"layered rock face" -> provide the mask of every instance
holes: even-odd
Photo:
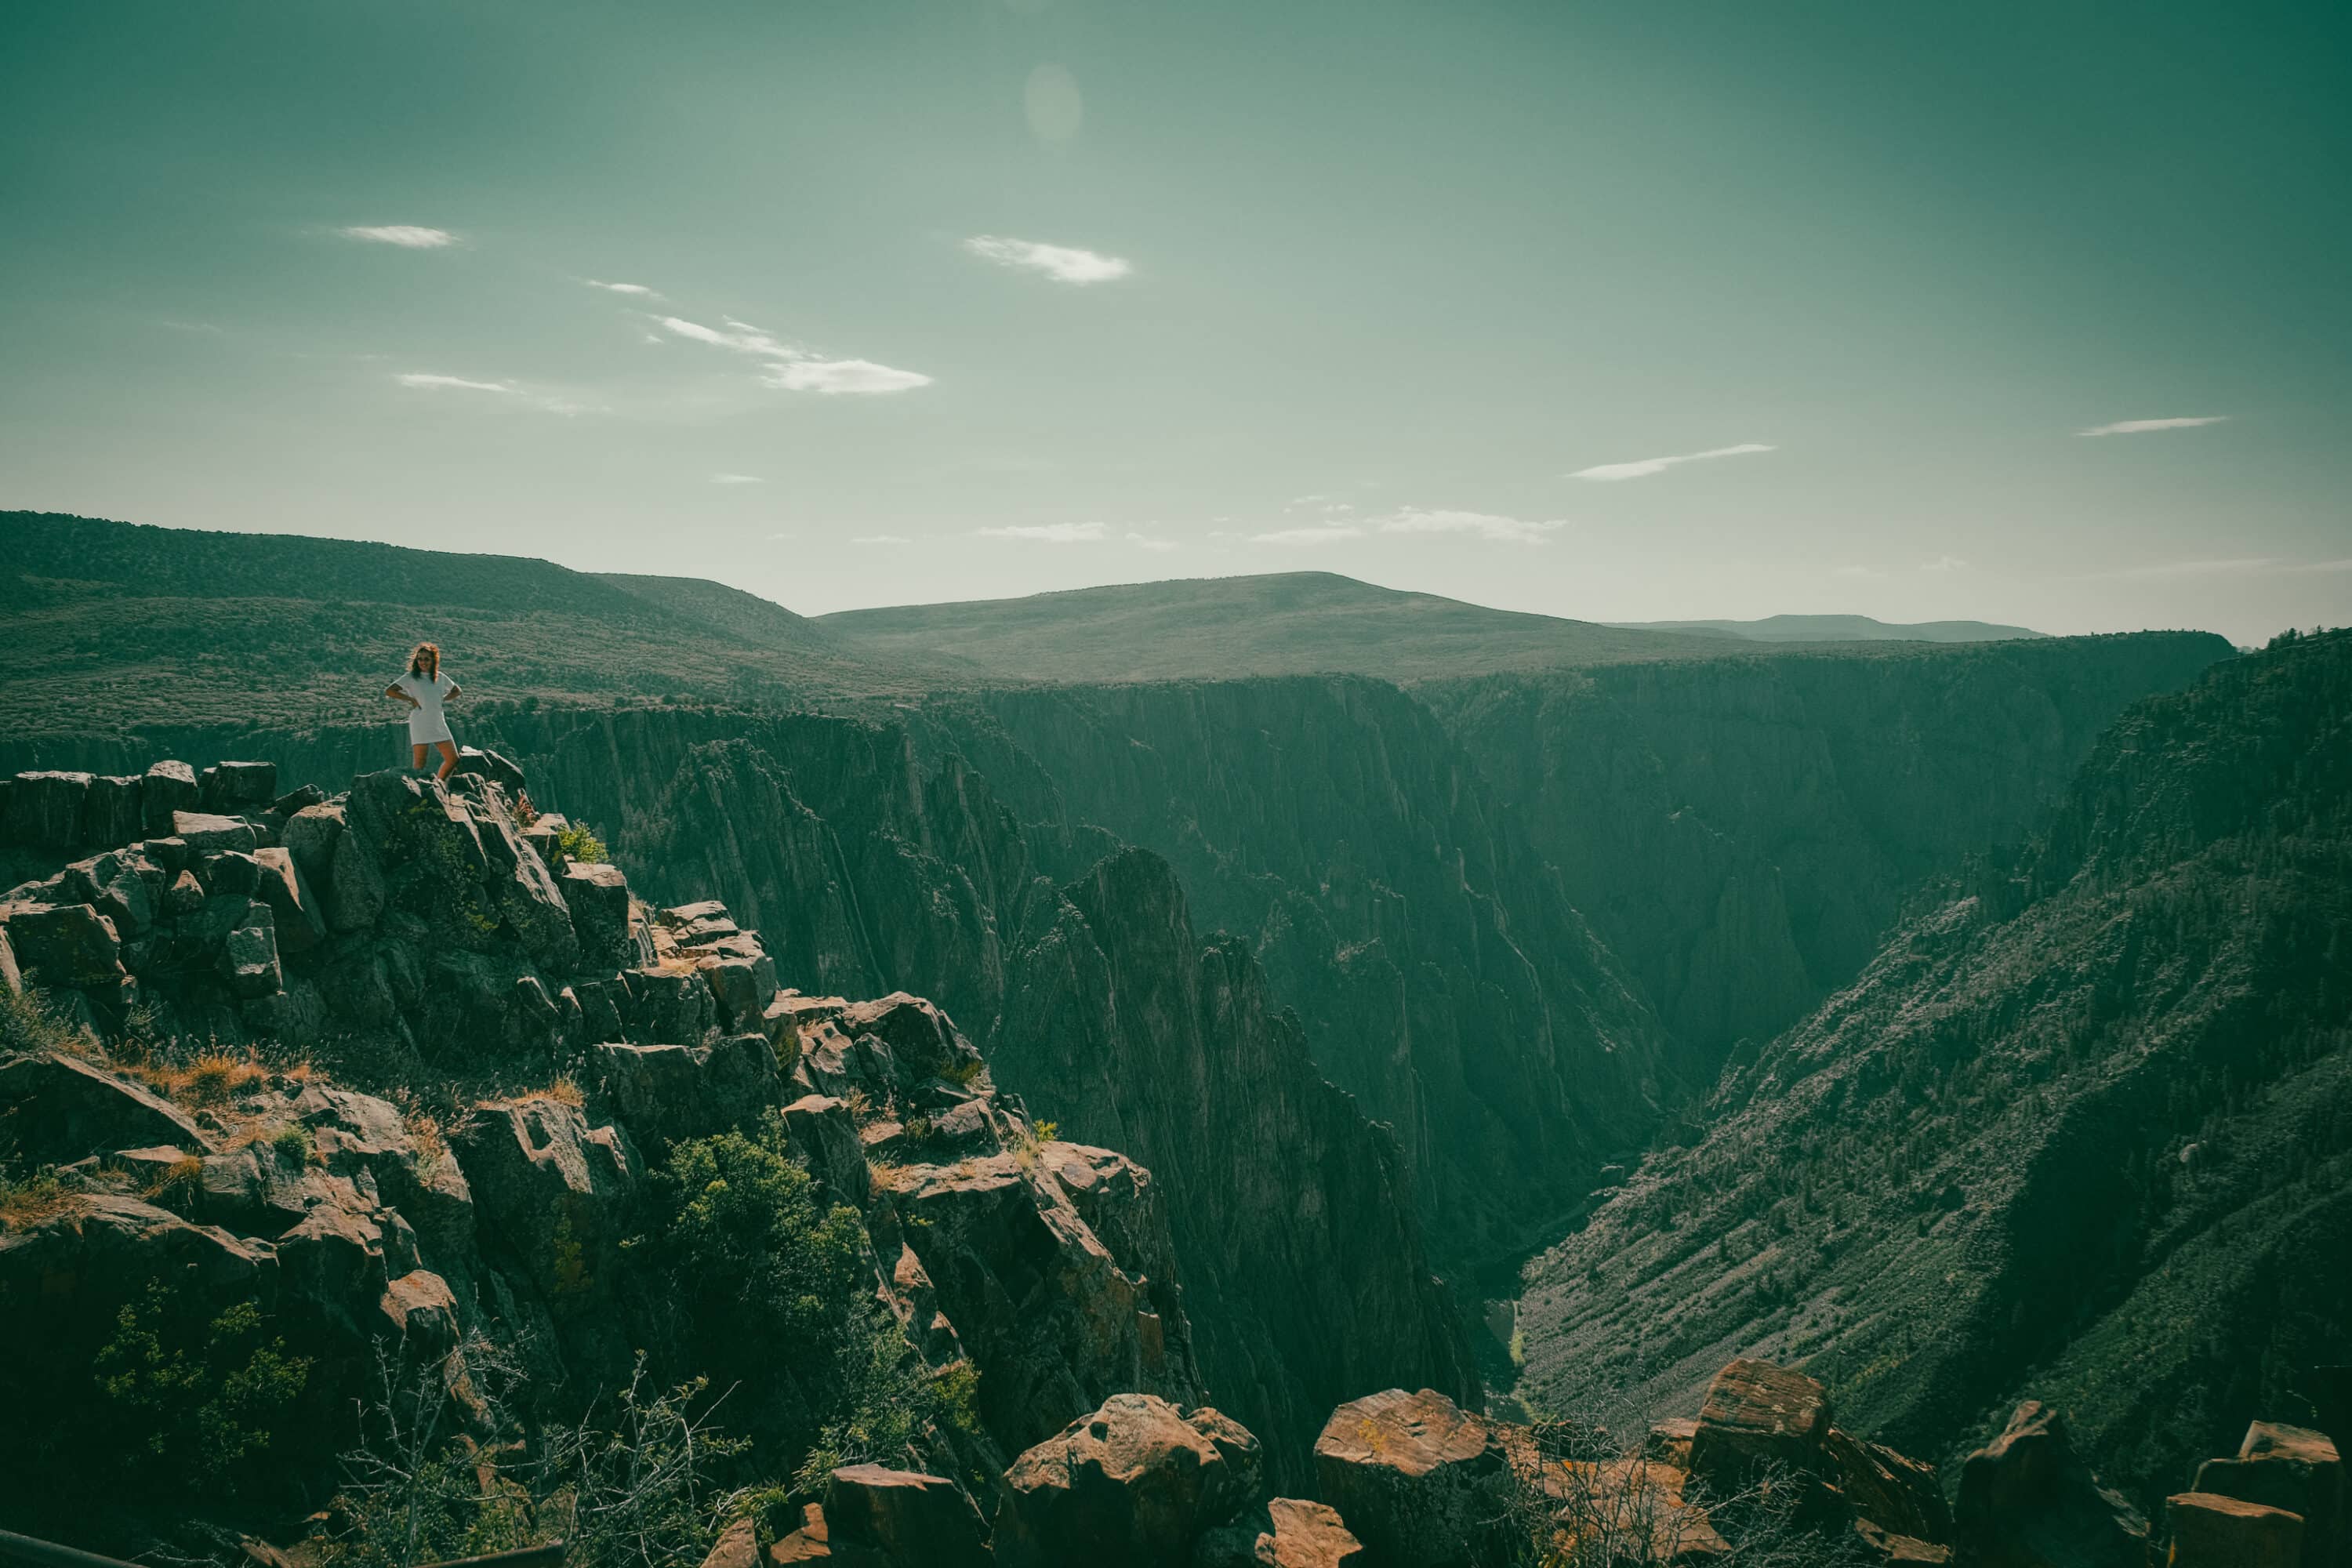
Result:
[[[1442,1257],[1457,1265],[1509,1252],[1554,1226],[1603,1163],[1645,1137],[1672,1086],[1666,1035],[1462,751],[1418,702],[1378,681],[1332,678],[1003,692],[933,707],[925,716],[994,782],[1039,844],[1087,847],[1104,830],[1174,865],[1201,921],[1245,938],[1282,1001],[1299,1009],[1315,1062],[1395,1131]]]
[[[2071,1412],[2084,1454],[2151,1516],[2200,1458],[2267,1412],[2304,1407],[2297,1385],[2343,1326],[2352,1286],[2351,928],[2340,889],[2352,883],[2352,635],[2287,639],[2132,709],[2102,739],[2044,833],[1978,890],[1902,926],[1856,983],[1723,1081],[1706,1133],[1652,1157],[1581,1231],[1531,1268],[1521,1306],[1531,1396],[1557,1410],[1586,1409],[1625,1385],[1682,1399],[1728,1353],[1801,1358],[1859,1419],[1914,1450],[1955,1455],[2028,1391]]]
[[[2179,688],[2233,650],[2210,634],[2167,633],[2017,642],[1870,659],[1811,653],[1436,681],[1415,688],[1519,818],[1530,844],[1563,875],[1569,896],[1633,972],[1666,1024],[1709,1063],[1738,1039],[1767,1040],[1860,972],[1908,896],[1931,876],[1956,872],[1966,857],[2018,840],[2059,795],[2103,730],[2135,700]]]
[[[1268,1468],[1278,1484],[1297,1487],[1307,1479],[1307,1447],[1332,1402],[1349,1390],[1410,1381],[1476,1403],[1479,1383],[1442,1288],[1432,1278],[1398,1159],[1383,1131],[1367,1126],[1347,1096],[1318,1076],[1297,1016],[1275,1010],[1263,978],[1238,942],[1198,942],[1171,868],[1153,855],[1129,850],[1106,858],[1065,891],[1055,917],[1013,953],[1016,984],[991,1056],[1005,1080],[1024,1085],[1032,1112],[1087,1137],[1135,1151],[1174,1195],[1171,1216],[1202,1368],[1219,1400],[1269,1439]]]
[[[192,1330],[247,1306],[307,1370],[280,1426],[288,1489],[325,1486],[388,1344],[396,1358],[436,1358],[478,1337],[520,1360],[536,1398],[557,1402],[625,1380],[635,1346],[664,1343],[665,1309],[634,1264],[657,1172],[672,1142],[756,1129],[772,1116],[828,1197],[855,1212],[870,1286],[924,1365],[977,1373],[976,1430],[940,1437],[940,1463],[994,1464],[1116,1394],[1203,1398],[1162,1198],[1149,1171],[1114,1152],[1043,1136],[942,1011],[904,993],[860,1003],[782,991],[762,940],[714,901],[659,910],[636,900],[611,867],[549,862],[503,785],[468,775],[455,791],[409,774],[379,773],[332,798],[179,817],[170,840],[136,840],[16,890],[0,906],[12,984],[35,984],[64,1013],[53,1041],[0,1059],[0,1112],[12,1165],[35,1158],[58,1173],[0,1218],[0,1333],[45,1352],[0,1363],[0,1404],[17,1411],[86,1405],[100,1342],[152,1297]],[[0,1439],[13,1517],[47,1518],[45,1424],[9,1423]],[[308,1044],[391,1090],[433,1079],[464,1099],[451,1121],[331,1083],[297,1055]],[[221,929],[260,931],[253,954],[211,944]],[[274,851],[291,902],[274,905],[263,882]],[[274,937],[292,928],[310,940],[281,953]]]

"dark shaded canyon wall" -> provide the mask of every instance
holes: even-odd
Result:
[[[1975,854],[2019,840],[2059,795],[2101,731],[2135,700],[2181,687],[2232,649],[2210,633],[2147,633],[1948,647],[1871,658],[1807,653],[1435,682],[1415,687],[1524,823],[1524,830],[1678,1036],[1709,1058],[1743,1037],[1764,1041],[1859,972],[1912,891]]]
[[[1081,1138],[1118,1136],[1182,1201],[1171,1206],[1196,1352],[1214,1396],[1229,1409],[1252,1411],[1280,1487],[1310,1486],[1309,1451],[1337,1390],[1431,1385],[1475,1408],[1479,1384],[1453,1307],[1429,1270],[1411,1194],[1391,1142],[1316,1070],[1297,1016],[1276,1008],[1246,945],[1233,938],[1200,944],[1173,871],[1160,857],[1132,848],[1106,858],[1068,888],[1012,959],[1017,978],[991,1058],[1005,1081],[1021,1085],[1031,1112]]]
[[[1200,922],[1244,938],[1281,998],[1299,1010],[1315,1062],[1398,1133],[1440,1259],[1455,1266],[1506,1257],[1552,1231],[1602,1164],[1643,1142],[1675,1089],[1668,1037],[1544,863],[1430,711],[1391,685],[1341,677],[1002,691],[931,703],[923,717],[1000,787],[1037,843],[1083,844],[1101,834],[1151,849],[1174,864]]]
[[[2186,689],[2136,703],[2103,736],[2040,834],[1978,875],[1971,895],[1906,920],[1854,983],[1725,1077],[1704,1136],[1654,1154],[1584,1229],[1530,1267],[1518,1320],[1527,1336],[1526,1397],[1569,1411],[1636,1385],[1668,1405],[1690,1398],[1732,1354],[1799,1361],[1829,1384],[1842,1417],[1915,1451],[1950,1458],[1986,1436],[2021,1396],[2063,1405],[2103,1474],[2153,1507],[2265,1411],[2312,1420],[2306,1373],[2352,1344],[2352,633],[2334,633],[2217,664]]]

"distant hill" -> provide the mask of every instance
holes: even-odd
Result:
[[[1780,615],[1755,620],[1709,619],[1607,624],[1618,628],[1698,633],[1718,633],[1750,640],[1771,642],[1832,642],[1900,640],[1938,642],[1971,642],[2044,637],[2050,635],[2025,627],[1967,620],[1887,624],[1868,616],[1854,615]]]
[[[848,611],[818,617],[818,624],[859,648],[882,657],[942,656],[966,661],[976,672],[1002,679],[1066,682],[1353,672],[1399,680],[1640,659],[1723,657],[1729,650],[1724,636],[1639,629],[1495,609],[1433,595],[1392,590],[1329,573],[1294,573],[1097,587],[1007,599]]]
[[[380,692],[417,639],[441,642],[453,672],[480,699],[638,700],[674,696],[766,703],[906,691],[923,684],[916,672],[856,648],[784,607],[719,584],[688,579],[581,573],[540,559],[424,551],[366,542],[169,529],[71,516],[0,511],[0,611],[9,633],[11,677],[0,689],[0,721],[15,735],[112,730],[142,724],[299,723],[386,717]]]

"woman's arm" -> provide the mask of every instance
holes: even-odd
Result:
[[[415,699],[404,689],[395,682],[385,689],[384,695],[388,698],[405,703],[413,708],[419,706]]]

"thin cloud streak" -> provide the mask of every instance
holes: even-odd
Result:
[[[364,242],[386,244],[404,248],[425,249],[446,247],[457,244],[458,237],[450,231],[420,226],[393,225],[389,226],[355,226],[343,227],[338,231],[343,237]]]
[[[985,527],[974,531],[978,536],[1061,544],[1100,542],[1106,536],[1108,525],[1099,521],[1063,522],[1046,524]]]
[[[647,286],[635,283],[601,280],[584,278],[581,281],[586,286],[612,293],[656,300],[665,298],[659,292]]]
[[[1364,530],[1351,525],[1328,525],[1275,531],[1248,536],[1248,542],[1283,547],[1311,547],[1362,537]]]
[[[1546,535],[1567,526],[1565,520],[1525,521],[1507,516],[1454,510],[1425,510],[1407,508],[1382,520],[1377,524],[1382,533],[1412,534],[1466,534],[1491,541],[1538,545],[1547,542]]]
[[[765,482],[763,476],[730,472],[718,472],[709,476],[709,483],[725,486],[733,486],[761,484]]]
[[[849,541],[852,545],[867,546],[900,546],[911,544],[913,541],[909,537],[888,534],[877,534],[852,537]]]
[[[1774,445],[1744,443],[1699,452],[1595,466],[1576,471],[1567,477],[1597,481],[1620,481],[1654,476],[1675,466],[1742,455],[1765,453],[1778,450]]]
[[[397,374],[394,378],[400,385],[422,389],[465,390],[509,395],[518,391],[512,384],[486,382],[451,375],[427,373]]]
[[[1083,285],[1115,280],[1129,276],[1133,268],[1128,260],[1090,250],[992,236],[976,236],[962,242],[966,251],[1003,266],[1038,272],[1058,282]]]
[[[2116,422],[2079,430],[2075,434],[2081,437],[2099,437],[2118,435],[2138,434],[2204,426],[2224,422],[2231,416],[2213,416],[2128,420]]]
[[[761,328],[728,317],[724,331],[672,315],[653,318],[670,333],[766,362],[760,374],[763,384],[784,390],[814,392],[823,395],[887,395],[932,384],[931,376],[861,359],[827,360],[780,340]]]

